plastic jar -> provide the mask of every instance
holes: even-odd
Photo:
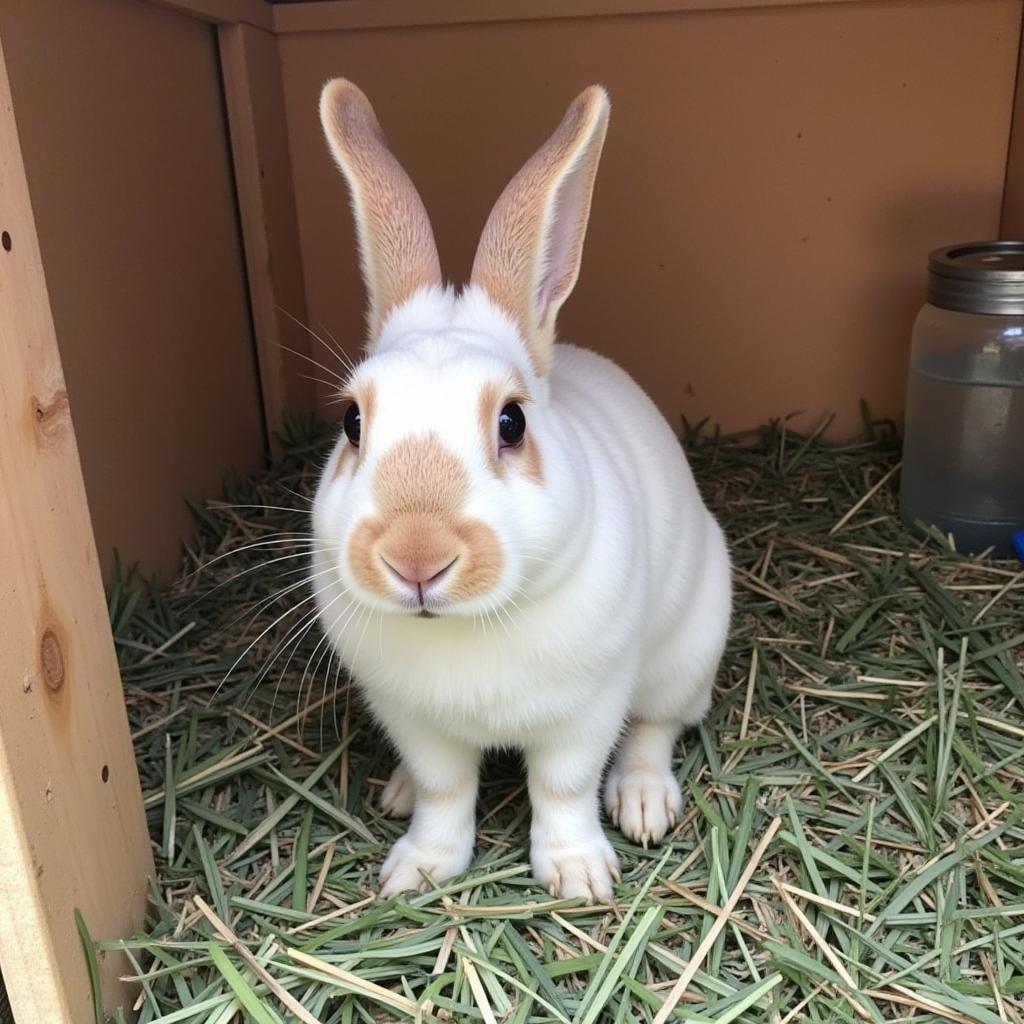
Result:
[[[1013,554],[1013,533],[1024,529],[1024,242],[1003,241],[967,244],[936,250],[929,255],[927,300],[917,317],[913,328],[901,481],[901,512],[905,522],[930,524],[953,536],[958,551],[972,554],[991,548],[998,557]]]

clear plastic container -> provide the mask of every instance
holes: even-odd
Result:
[[[1000,557],[1014,554],[1014,534],[1024,528],[1024,242],[994,242],[959,246],[935,251],[930,255],[928,301],[919,313],[913,331],[902,470],[901,513],[906,522],[930,524],[953,536],[957,549],[968,554],[991,549]]]

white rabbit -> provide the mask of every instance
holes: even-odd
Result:
[[[400,753],[401,763],[382,797],[386,811],[413,815],[407,833],[394,844],[380,874],[383,894],[424,886],[462,872],[472,860],[479,759],[487,748],[514,747],[524,752],[532,810],[531,858],[534,875],[557,896],[609,900],[619,866],[600,824],[599,789],[606,762],[619,744],[605,787],[605,807],[628,838],[656,842],[674,826],[681,809],[681,790],[671,768],[672,746],[681,729],[705,716],[729,624],[731,601],[729,556],[721,530],[701,500],[677,438],[641,388],[615,364],[589,351],[555,343],[555,316],[575,284],[609,108],[605,90],[592,85],[572,103],[558,129],[504,190],[485,225],[468,288],[458,293],[444,286],[431,227],[416,189],[390,152],[366,96],[350,82],[335,79],[322,90],[320,113],[329,146],[349,186],[369,304],[369,349],[345,388],[345,431],[325,467],[314,505],[316,601],[327,636]]]

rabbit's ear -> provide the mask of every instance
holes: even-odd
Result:
[[[550,370],[557,312],[572,290],[578,277],[596,173],[608,123],[609,99],[601,86],[591,86],[578,96],[551,137],[510,182],[495,205],[484,228],[473,266],[472,283],[481,286],[498,305],[511,315],[523,334],[536,372],[542,376]]]
[[[361,89],[345,79],[334,79],[325,86],[320,97],[320,117],[329,147],[349,187],[359,247],[362,272],[369,297],[368,320],[370,342],[374,342],[388,313],[422,287],[441,285],[441,270],[433,232],[423,203],[409,177],[390,151],[371,105]]]

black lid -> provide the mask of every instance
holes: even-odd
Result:
[[[929,256],[928,271],[928,301],[933,305],[962,312],[1001,315],[1024,315],[1024,241],[992,241],[963,244],[934,250]]]

